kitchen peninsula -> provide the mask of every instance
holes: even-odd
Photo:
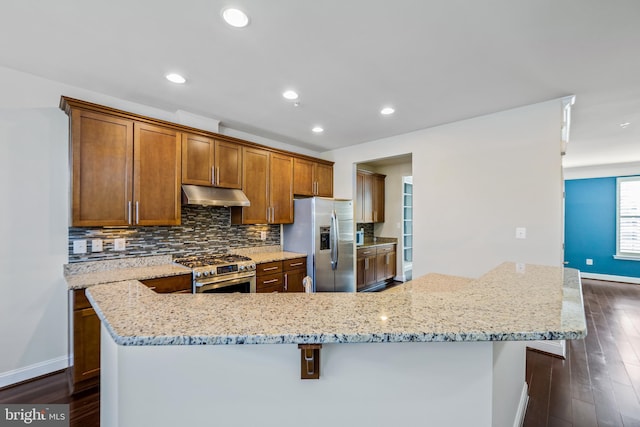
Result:
[[[376,293],[159,295],[134,280],[91,287],[86,292],[102,323],[101,426],[172,425],[221,425],[228,426],[263,425],[293,426],[348,425],[386,426],[391,425],[507,426],[518,425],[526,406],[525,341],[544,339],[579,339],[587,335],[578,271],[553,267],[504,263],[476,280],[429,274],[400,286],[393,292]],[[321,344],[320,380],[300,380],[301,356],[297,344]]]

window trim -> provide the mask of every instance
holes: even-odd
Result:
[[[620,217],[621,219],[620,210],[620,186],[622,182],[635,181],[640,181],[640,176],[628,176],[626,177],[617,177],[616,180],[616,254],[613,255],[613,258],[619,260],[623,260],[640,261],[640,253],[620,252]]]

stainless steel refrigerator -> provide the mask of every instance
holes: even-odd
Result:
[[[283,226],[283,250],[307,254],[307,275],[312,277],[314,292],[356,292],[356,287],[354,269],[354,223],[353,201],[347,200],[314,197],[294,200],[294,223]]]

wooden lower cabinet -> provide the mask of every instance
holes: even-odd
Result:
[[[71,296],[72,316],[72,326],[69,336],[70,351],[73,355],[73,364],[68,371],[70,392],[74,394],[99,385],[100,381],[100,320],[85,295],[85,289],[72,290]],[[181,275],[144,280],[140,281],[158,293],[192,293],[192,277],[190,273]]]
[[[256,293],[286,292],[305,292],[302,284],[302,280],[306,275],[306,256],[298,258],[257,264],[256,269]]]
[[[390,244],[388,245],[372,246],[358,249],[356,262],[357,270],[357,291],[361,291],[385,282],[393,280],[396,274],[396,244]]]

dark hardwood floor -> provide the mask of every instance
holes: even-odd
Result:
[[[625,284],[582,279],[588,334],[585,340],[567,341],[567,358],[564,360],[527,350],[527,379],[530,397],[524,427],[545,426],[553,427],[626,426],[640,426],[640,285]]]
[[[587,339],[567,342],[567,356],[566,360],[528,350],[526,378],[529,385],[530,398],[524,423],[524,427],[539,427],[640,426],[640,285],[632,285],[583,279],[584,302],[588,327]],[[69,403],[71,427],[99,427],[99,388],[70,397],[65,373],[57,373],[38,380],[0,390],[0,403]]]

